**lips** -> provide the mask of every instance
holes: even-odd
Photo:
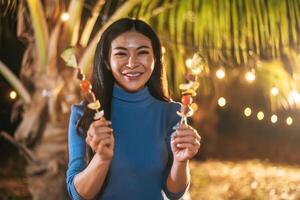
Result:
[[[128,80],[136,80],[141,77],[144,73],[145,72],[122,72],[122,75]]]

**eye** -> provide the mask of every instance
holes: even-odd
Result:
[[[142,55],[145,54],[149,54],[149,52],[145,50],[141,50],[143,51],[139,51],[138,54]]]
[[[113,55],[116,56],[126,56],[126,53],[124,52],[117,52]]]

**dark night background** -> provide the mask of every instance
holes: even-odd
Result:
[[[19,74],[22,56],[24,51],[24,46],[21,42],[17,40],[16,35],[16,17],[13,12],[9,13],[5,17],[1,16],[0,19],[0,60],[5,64],[17,75]],[[0,130],[4,130],[11,134],[12,134],[18,124],[18,120],[12,123],[10,119],[10,115],[14,102],[18,99],[11,100],[9,96],[11,90],[13,90],[6,80],[0,74],[0,96],[1,94],[0,103]],[[5,140],[0,136],[0,162],[1,166],[8,161],[9,156],[17,156],[17,149],[11,144]]]

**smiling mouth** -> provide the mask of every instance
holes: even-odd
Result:
[[[127,73],[122,73],[123,77],[124,75],[126,79],[132,80],[136,80],[142,76],[144,74],[141,72],[131,72]]]

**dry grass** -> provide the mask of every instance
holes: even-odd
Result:
[[[235,162],[223,161],[210,160],[206,161],[194,161],[191,163],[192,175],[192,182],[190,191],[192,200],[295,200],[300,199],[300,167],[292,166],[277,165],[257,160],[252,160]]]

